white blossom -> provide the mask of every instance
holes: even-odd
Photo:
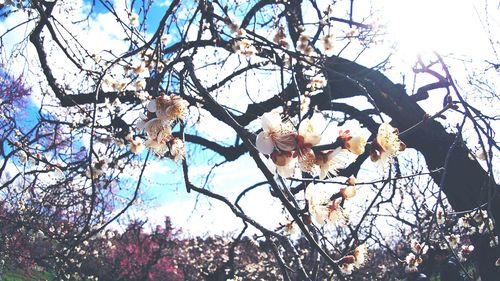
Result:
[[[171,158],[176,161],[182,160],[185,159],[186,152],[184,143],[181,139],[177,138],[174,138],[171,142],[170,150]]]
[[[258,53],[257,50],[250,40],[246,39],[239,39],[241,40],[236,40],[233,44],[233,50],[238,54],[244,55],[245,57],[249,58],[254,56]]]
[[[380,125],[376,139],[372,144],[371,148],[370,155],[371,160],[375,162],[377,161],[384,166],[392,161],[392,158],[396,156],[399,152],[405,149],[405,144],[399,140],[399,131],[388,123],[384,123]]]
[[[320,48],[322,51],[326,56],[332,56],[334,53],[333,46],[334,48],[334,36],[332,35],[327,35],[323,37],[320,42],[321,42]]]
[[[274,151],[275,147],[281,151],[292,151],[296,148],[297,144],[296,138],[296,134],[295,130],[291,124],[282,122],[279,113],[272,112],[270,113],[265,113],[261,118],[262,125],[263,131],[258,134],[256,140],[256,146],[259,151],[264,154],[270,154]]]
[[[422,263],[422,259],[421,258],[416,256],[412,253],[410,253],[406,256],[405,260],[406,266],[405,271],[408,272],[414,272],[418,271],[418,266]]]
[[[137,13],[133,12],[132,12],[129,17],[130,25],[133,27],[138,27],[139,25],[139,15]]]
[[[147,105],[148,111],[156,114],[158,118],[164,121],[172,121],[178,119],[185,120],[187,116],[189,103],[180,97],[174,94],[169,95],[162,95],[153,100]]]
[[[329,185],[325,184],[319,185],[312,183],[307,186],[306,191],[306,199],[308,203],[309,212],[314,220],[318,225],[330,224],[339,225],[343,225],[347,223],[347,217],[342,208],[337,200],[331,200],[332,195],[338,192]]]

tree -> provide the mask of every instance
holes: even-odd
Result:
[[[255,227],[272,248],[283,279],[344,278],[364,265],[367,244],[379,250],[390,246],[382,239],[385,233],[370,225],[385,218],[378,212],[388,204],[395,208],[390,217],[408,229],[417,230],[420,241],[406,242],[407,251],[389,251],[394,258],[405,261],[409,280],[425,270],[430,274],[437,272],[422,262],[431,257],[442,260],[441,275],[446,280],[447,262],[454,264],[452,274],[468,274],[466,266],[458,261],[471,253],[482,280],[494,280],[498,273],[498,231],[495,222],[500,216],[498,188],[494,176],[494,155],[499,152],[494,130],[498,118],[482,111],[464,95],[451,74],[445,58],[439,54],[416,58],[415,75],[429,75],[438,81],[420,85],[410,93],[403,84],[394,83],[384,75],[391,63],[390,56],[375,67],[367,67],[357,63],[357,56],[377,48],[381,28],[369,23],[371,14],[354,17],[354,1],[341,1],[327,5],[318,1],[204,1],[188,2],[173,0],[160,7],[153,0],[127,3],[98,1],[82,8],[58,1],[19,2],[0,8],[6,21],[20,15],[23,20],[3,32],[2,39],[24,26],[30,31],[17,47],[9,49],[10,61],[24,56],[30,72],[43,73],[37,89],[38,123],[30,126],[16,124],[15,114],[4,116],[3,165],[0,171],[5,200],[13,204],[22,201],[23,223],[40,228],[71,249],[103,230],[137,202],[150,159],[178,162],[187,192],[195,192],[222,202],[242,221],[244,228],[235,241],[239,241],[249,225]],[[204,182],[194,178],[191,171],[200,164],[218,166],[231,161],[249,161],[248,167],[260,170],[263,178],[237,187],[242,192],[233,200],[210,185],[210,173]],[[240,204],[241,198],[261,185],[268,187],[271,195],[281,202],[289,221],[274,230],[254,220]],[[441,222],[444,215],[447,221],[458,221],[463,214],[461,231],[466,237],[457,251],[445,237],[454,228]],[[351,175],[363,178],[361,167],[372,160],[384,173],[383,179],[359,183]],[[445,91],[443,105],[432,115],[423,110],[417,102],[435,98],[432,93]],[[299,228],[310,255],[303,258],[284,231]],[[363,206],[352,205],[352,197],[364,191],[359,186],[373,186],[374,190],[365,194],[371,199]],[[219,139],[203,128],[211,122],[231,132]],[[223,263],[217,272],[226,278],[235,277],[230,263]],[[429,205],[421,211],[419,200],[412,189],[418,189]],[[353,44],[362,50],[353,59],[344,54]],[[8,164],[13,162],[25,168],[7,176]],[[116,38],[105,40],[102,23],[106,23]],[[458,118],[458,125],[437,120],[448,115]],[[337,16],[343,2],[348,3],[347,17]],[[346,213],[362,213],[358,221],[349,222]],[[411,201],[395,199],[397,192],[410,195]],[[320,116],[326,121],[324,133],[315,121]],[[409,177],[412,190],[404,190],[402,186]],[[435,183],[416,180],[428,175]],[[354,129],[351,120],[356,120],[362,128]],[[400,215],[414,206],[412,215]],[[410,148],[419,153],[408,157]],[[498,70],[491,66],[486,72]],[[423,249],[430,246],[429,255]],[[485,79],[480,85],[489,85]]]

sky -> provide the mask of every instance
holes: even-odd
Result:
[[[405,0],[371,0],[372,6],[364,5],[363,1],[355,2],[355,19],[360,20],[365,15],[373,11],[379,23],[385,25],[387,34],[384,41],[366,55],[361,55],[358,62],[371,67],[386,57],[389,52],[393,54],[392,61],[395,66],[384,73],[396,82],[401,82],[404,75],[406,83],[412,80],[411,71],[415,57],[419,54],[426,56],[435,51],[449,56],[450,67],[458,81],[465,81],[471,72],[484,66],[484,60],[499,60],[489,40],[489,34],[498,34],[499,7],[490,7],[487,11],[490,17],[486,17],[483,2],[468,0],[459,1],[447,0],[436,1],[428,0],[413,1]],[[164,216],[171,216],[174,226],[180,227],[189,235],[202,235],[207,233],[207,225],[215,233],[228,233],[241,228],[241,222],[232,215],[227,207],[219,203],[193,193],[186,193],[182,181],[182,173],[179,165],[160,161],[152,161],[146,172],[146,186],[143,200],[147,203],[144,209],[134,209],[125,220],[131,217],[148,218],[152,225],[161,223]],[[129,46],[120,39],[121,28],[116,22],[113,16],[98,7],[97,14],[89,19],[88,29],[73,31],[90,51],[105,56],[102,46],[112,46],[116,53],[125,52]],[[209,187],[234,199],[241,190],[247,187],[247,182],[256,182],[264,178],[251,159],[246,155],[237,161],[224,164],[214,170]],[[241,201],[250,216],[271,228],[284,220],[280,205],[268,195],[268,187],[262,186],[251,192]],[[204,125],[200,127],[202,133],[209,135],[214,139],[229,141],[228,136],[231,129],[206,115],[203,115]],[[192,177],[202,183],[211,166],[206,162],[219,163],[221,159],[207,153],[200,153],[195,160],[187,158],[200,164],[190,170]],[[28,27],[2,37],[5,48],[1,55],[3,59],[12,47],[29,33]],[[27,16],[22,13],[17,13],[0,22],[0,34]],[[234,101],[233,91],[245,86],[244,81],[237,81],[219,97],[227,103]],[[89,8],[86,1],[74,0],[74,18],[84,18]],[[227,66],[224,71],[214,74],[221,77],[237,68],[237,58],[234,57],[227,61]],[[213,72],[209,68],[197,70],[198,75],[207,79],[203,82],[210,86]],[[33,62],[13,64],[9,70],[15,73],[29,72],[26,66]],[[265,76],[253,83],[271,91],[278,85],[268,82]],[[420,103],[429,112],[439,110],[434,99]],[[166,8],[164,2],[159,2],[149,20],[154,21],[156,15]],[[346,58],[356,58],[358,49],[352,47],[342,54]],[[118,13],[125,18],[124,1],[115,1]],[[64,61],[57,61],[57,71],[62,73],[67,71]],[[29,56],[34,56],[33,49],[28,45],[23,52]],[[245,110],[245,102],[234,106],[240,110]],[[38,81],[37,73],[31,73],[34,81]],[[367,179],[381,175],[368,173]],[[345,15],[345,11],[339,10],[339,16]],[[38,105],[40,101],[35,98],[33,103]],[[425,79],[416,82],[426,83]],[[227,55],[220,52],[219,57]],[[364,166],[363,169],[372,169]]]

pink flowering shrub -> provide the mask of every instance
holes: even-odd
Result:
[[[172,249],[175,249],[175,233],[168,218],[165,220],[165,226],[158,226],[150,232],[144,229],[144,222],[136,221],[131,222],[123,233],[107,231],[105,235],[90,244],[90,257],[85,260],[82,264],[81,273],[87,276],[95,276],[102,280],[148,280],[152,281],[169,280],[184,280],[183,275],[174,266],[172,260]]]

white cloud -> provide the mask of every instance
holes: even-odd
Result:
[[[241,230],[243,226],[242,220],[236,217],[227,205],[217,200],[204,197],[199,197],[195,194],[191,194],[187,199],[186,196],[168,202],[162,203],[158,202],[157,206],[137,212],[134,216],[141,218],[147,217],[151,225],[161,224],[166,216],[170,217],[174,226],[178,228],[182,228],[184,234],[192,236],[201,236],[210,234],[234,233]],[[266,188],[260,187],[254,191],[249,193],[240,203],[241,207],[245,210],[246,215],[272,230],[278,226],[278,223],[283,221],[283,216],[281,213],[281,204],[270,196]],[[250,227],[246,234],[249,235],[256,233],[260,233],[257,229]]]

